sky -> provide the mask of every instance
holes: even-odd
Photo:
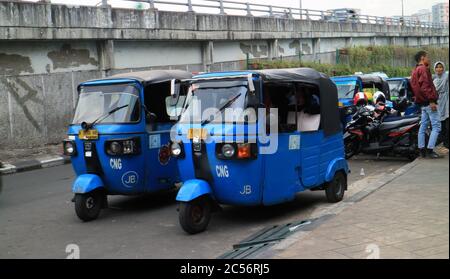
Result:
[[[362,15],[384,16],[388,17],[402,14],[402,0],[301,0],[303,9],[322,10],[341,8],[353,8],[360,9]],[[445,2],[445,0],[404,0],[404,11],[405,15],[410,15],[422,9],[430,9],[433,4]],[[232,0],[235,1],[244,3],[246,2],[278,6],[294,7],[298,9],[300,0]],[[50,0],[55,3],[59,3],[84,5],[88,4],[93,5],[97,3],[101,3],[101,0]],[[108,1],[115,4],[113,5],[127,6],[124,1],[116,0],[110,0]],[[187,0],[169,0],[172,2],[187,2]],[[205,3],[203,0],[192,0],[192,2]],[[29,0],[35,2],[39,0]]]

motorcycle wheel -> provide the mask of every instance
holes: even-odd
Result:
[[[358,153],[359,145],[355,136],[351,136],[346,139],[344,139],[345,157],[345,159],[349,159]]]
[[[419,156],[418,141],[418,135],[417,133],[413,133],[412,135],[411,133],[410,143],[410,147],[411,151],[407,156],[408,160],[412,162],[413,161]],[[428,137],[426,134],[426,142],[428,142]]]

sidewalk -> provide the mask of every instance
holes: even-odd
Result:
[[[449,258],[449,164],[448,151],[444,158],[434,160],[418,159],[417,164],[407,171],[365,198],[347,207],[339,213],[308,232],[304,231],[293,235],[289,245],[281,249],[274,247],[270,254],[274,258],[280,259],[303,258],[335,258],[339,259],[352,258],[356,259],[377,258]]]
[[[0,175],[24,171],[28,170],[60,165],[70,162],[70,158],[62,154],[62,144],[48,145],[41,147],[17,149],[4,149],[0,150]]]

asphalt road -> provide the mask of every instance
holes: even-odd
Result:
[[[80,246],[80,258],[214,258],[231,249],[233,244],[237,243],[253,233],[269,225],[280,224],[307,219],[312,212],[326,204],[325,192],[321,191],[300,193],[293,202],[277,206],[248,208],[242,207],[224,207],[224,211],[214,214],[207,231],[197,235],[187,235],[179,226],[174,193],[131,197],[114,196],[109,198],[110,208],[103,210],[98,220],[86,223],[82,222],[76,217],[72,201],[71,184],[74,178],[74,174],[70,165],[56,167],[3,176],[3,190],[0,196],[0,258],[67,258],[66,248],[70,243]],[[364,167],[365,176],[394,171],[408,162],[397,160],[375,160],[367,158],[349,160],[352,171],[349,177],[349,184],[364,177],[360,175],[360,169]]]

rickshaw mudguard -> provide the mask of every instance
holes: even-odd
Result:
[[[77,177],[73,184],[72,189],[73,193],[77,193],[82,194],[90,192],[99,188],[105,187],[103,182],[99,176],[94,174],[82,174]]]
[[[350,173],[349,172],[348,164],[346,160],[343,158],[337,158],[335,159],[334,159],[329,163],[325,177],[325,181],[328,182],[330,182],[333,178],[336,172],[341,171],[342,171],[346,174]]]
[[[184,202],[188,202],[193,200],[199,197],[207,194],[212,195],[212,191],[210,186],[209,183],[203,180],[196,179],[192,179],[185,182],[184,182],[182,186],[178,192],[176,199],[178,201]]]

